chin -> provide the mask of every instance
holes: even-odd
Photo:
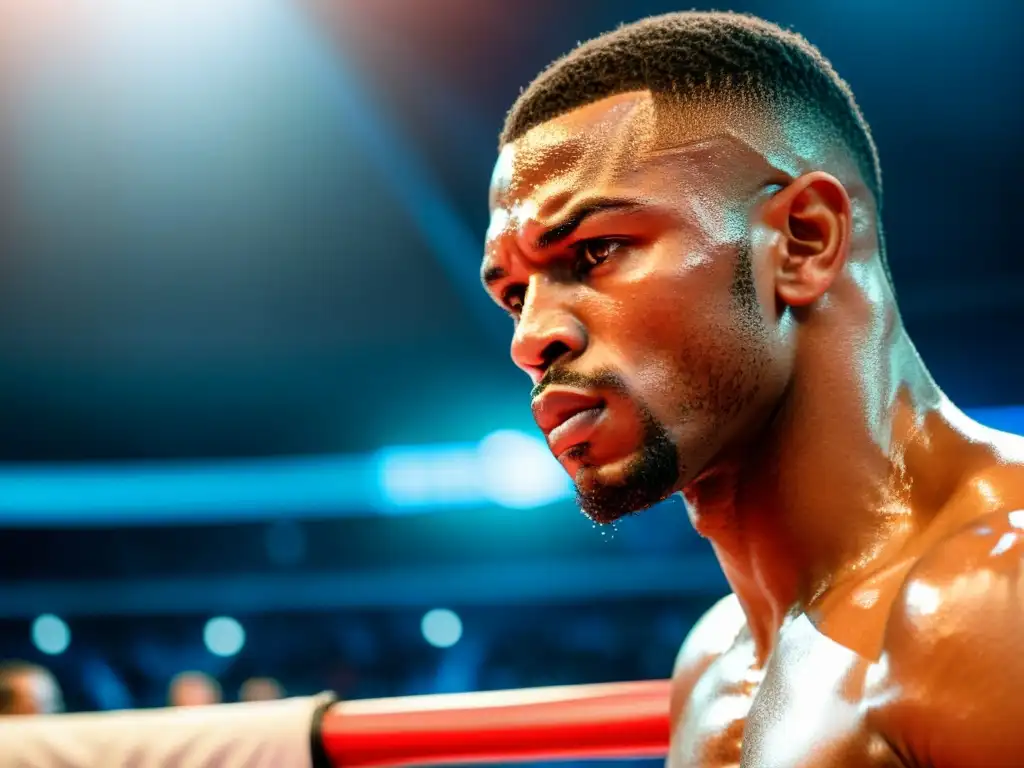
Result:
[[[607,461],[595,461],[589,456],[583,457],[578,466],[572,474],[578,487],[582,484],[590,486],[597,485],[622,485],[629,482],[630,467],[638,461],[638,452],[633,452],[627,455]]]
[[[581,466],[575,474],[578,506],[587,517],[597,524],[611,524],[622,518],[642,511],[663,501],[676,491],[675,471],[651,472],[649,467],[644,465],[642,454],[599,466]]]
[[[644,433],[641,440],[624,445],[624,441],[614,445],[609,442],[599,445],[582,445],[564,455],[563,465],[575,481],[579,506],[585,515],[596,523],[608,524],[652,506],[664,500],[679,488],[679,479],[682,474],[676,446],[667,433],[651,416],[644,420]]]
[[[603,510],[589,508],[584,499],[578,498],[577,502],[580,509],[584,516],[597,525],[612,525],[617,522],[623,517],[637,513],[635,512],[613,513]]]
[[[612,524],[625,517],[639,513],[667,499],[673,492],[653,493],[648,489],[625,486],[612,486],[596,485],[585,491],[577,491],[577,503],[582,513],[595,523],[602,525]]]

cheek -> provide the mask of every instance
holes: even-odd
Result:
[[[707,410],[726,417],[753,397],[771,362],[767,334],[757,299],[745,301],[737,297],[737,254],[733,249],[684,258],[654,258],[623,275],[609,295],[616,299],[608,304],[602,323],[607,323],[616,347],[614,355],[623,362],[624,373],[657,416],[671,422],[681,414]]]

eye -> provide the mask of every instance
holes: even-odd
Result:
[[[606,239],[592,239],[579,242],[574,247],[576,254],[575,268],[578,274],[586,274],[609,259],[623,244],[622,241]]]

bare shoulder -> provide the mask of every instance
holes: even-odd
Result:
[[[1024,572],[1024,509],[995,513],[981,517],[943,539],[925,552],[908,574],[894,603],[887,630],[887,647],[911,640],[917,648],[921,642],[949,642],[959,636],[971,636],[985,632],[985,624],[991,621],[1024,619],[1023,597],[1014,588]],[[933,629],[940,623],[947,631],[937,634],[922,630]],[[984,617],[987,621],[976,625],[970,619]]]
[[[934,545],[911,569],[892,608],[886,628],[884,657],[892,690],[897,692],[884,707],[890,738],[905,745],[912,755],[932,765],[1009,765],[1013,755],[1024,754],[1024,731],[1019,724],[1024,714],[1024,659],[1019,650],[1024,628],[1024,510],[992,514],[976,520]]]
[[[712,662],[728,650],[734,643],[741,630],[746,626],[746,618],[735,595],[731,594],[716,602],[692,628],[685,640],[676,658],[673,671],[671,705],[672,722],[676,722],[697,682]]]

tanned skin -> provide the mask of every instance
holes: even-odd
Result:
[[[1024,765],[1024,440],[974,424],[943,396],[904,331],[881,259],[874,202],[853,164],[836,147],[794,148],[777,121],[746,104],[661,105],[646,91],[609,97],[539,125],[502,149],[491,185],[491,219],[482,271],[487,290],[513,317],[512,358],[534,381],[534,414],[559,461],[577,484],[582,510],[605,523],[681,491],[696,530],[710,540],[733,591],[697,624],[681,649],[674,676],[672,766],[991,766]]]

